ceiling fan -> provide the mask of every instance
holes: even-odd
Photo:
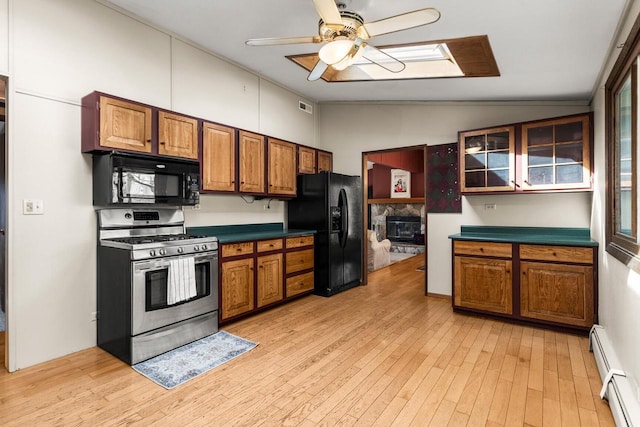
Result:
[[[412,28],[432,23],[440,19],[440,12],[433,8],[421,9],[372,22],[365,22],[359,14],[346,10],[346,5],[339,0],[313,0],[314,5],[321,18],[318,27],[319,36],[267,38],[248,39],[246,45],[255,46],[312,43],[319,43],[328,42],[319,50],[319,60],[308,76],[309,81],[317,80],[322,76],[329,66],[337,70],[343,70],[363,58],[382,67],[388,71],[396,73],[404,70],[405,64],[392,56],[366,42],[372,37]]]

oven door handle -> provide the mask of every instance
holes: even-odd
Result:
[[[169,267],[169,263],[168,259],[177,258],[174,256],[169,257],[161,258],[151,260],[139,261],[134,262],[134,271],[139,272],[163,269]],[[218,256],[216,251],[212,252],[199,254],[195,256],[195,264],[199,264],[205,262],[210,262],[217,263]]]

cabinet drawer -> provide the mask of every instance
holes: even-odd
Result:
[[[294,252],[290,252],[286,254],[286,272],[287,274],[308,269],[313,268],[314,264],[314,252],[312,248],[307,250],[298,251]]]
[[[312,235],[308,235],[310,236],[302,236],[287,238],[286,241],[286,248],[294,248],[313,245],[314,240],[314,236]]]
[[[562,246],[525,245],[520,245],[520,258],[532,260],[554,261],[571,263],[592,264],[593,262],[593,248]]]
[[[221,256],[224,258],[234,256],[245,255],[253,253],[253,242],[244,242],[242,243],[226,244],[221,246]]]
[[[314,289],[314,273],[312,272],[302,274],[291,277],[286,280],[286,296],[289,297]]]
[[[271,239],[273,240],[269,240],[259,241],[257,243],[257,252],[264,252],[269,251],[278,250],[282,249],[283,246],[282,239]]]
[[[508,243],[481,242],[469,241],[462,241],[456,240],[454,243],[454,253],[457,254],[474,255],[498,257],[511,258],[512,254],[512,244]]]

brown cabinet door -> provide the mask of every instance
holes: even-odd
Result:
[[[455,256],[454,305],[459,307],[477,309],[495,313],[508,314],[513,314],[512,301],[512,264],[511,260],[490,259]]]
[[[221,297],[221,319],[226,319],[244,313],[248,312],[254,309],[254,262],[253,258],[249,258],[232,261],[223,262],[221,268],[222,272]]]
[[[152,152],[152,134],[151,130],[152,122],[152,109],[141,105],[124,101],[109,98],[102,96],[100,100],[100,146],[115,149],[122,149],[146,153]]]
[[[236,138],[234,129],[227,127],[210,123],[204,123],[203,128],[202,185],[203,190],[216,191],[226,191],[231,192],[235,191],[236,151]]]
[[[197,160],[198,158],[198,123],[197,119],[166,112],[160,111],[158,117],[158,123],[159,129],[158,138],[159,142],[158,151],[159,155],[167,155],[187,158]]]
[[[522,190],[581,189],[587,189],[591,187],[591,157],[590,114],[580,116],[563,118],[525,124],[522,125]]]
[[[594,288],[593,267],[588,266],[556,264],[539,262],[521,262],[520,296],[521,300],[521,316],[524,317],[586,327],[591,327],[594,320]]]
[[[514,126],[510,126],[463,132],[459,133],[460,170],[461,190],[464,193],[503,191],[512,191],[516,190],[515,173],[515,130]]]
[[[266,256],[258,257],[257,262],[257,307],[261,307],[281,300],[283,299],[283,257],[281,253]]]
[[[296,148],[295,144],[269,138],[268,143],[268,187],[267,194],[289,195],[296,196]]]
[[[307,147],[299,146],[298,149],[298,173],[303,174],[312,174],[316,173],[316,150]]]
[[[321,151],[317,151],[317,172],[328,171],[332,171],[332,153]]]
[[[264,177],[265,159],[264,148],[264,138],[262,135],[239,131],[239,191],[249,193],[265,193]]]

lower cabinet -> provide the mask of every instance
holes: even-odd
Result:
[[[462,307],[484,310],[504,314],[512,314],[512,283],[511,260],[473,258],[469,257],[458,256],[455,260],[455,274],[457,279],[454,284],[455,305]]]
[[[596,250],[592,247],[582,247],[465,241],[453,240],[453,306],[456,311],[469,311],[500,316],[531,323],[536,323],[583,331],[587,331],[597,320]]]
[[[281,252],[273,255],[262,256],[257,258],[257,307],[262,307],[276,302],[282,300],[284,296],[283,287],[283,257]]]
[[[314,288],[313,280],[314,240],[313,234],[291,238],[282,238],[224,244],[220,245],[220,323],[248,315],[259,310],[285,302],[291,298],[310,293]]]
[[[254,309],[254,262],[252,258],[223,262],[221,268],[221,273],[222,277],[220,294],[223,295],[220,313],[222,319],[233,317],[250,311]]]

